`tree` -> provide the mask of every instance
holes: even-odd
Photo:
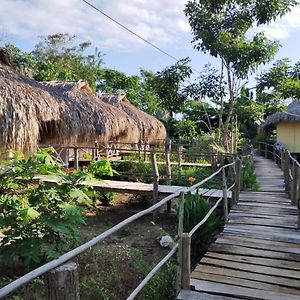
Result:
[[[185,58],[180,60],[175,64],[161,71],[156,73],[153,77],[148,76],[148,83],[151,87],[159,99],[160,99],[161,105],[170,115],[170,117],[173,117],[173,113],[180,112],[181,108],[188,96],[188,92],[183,85],[185,81],[189,78],[192,73],[192,69],[188,66],[189,58]]]
[[[160,109],[159,100],[150,86],[144,74],[152,74],[149,71],[141,70],[141,77],[137,75],[129,76],[122,72],[115,70],[106,68],[108,69],[102,69],[99,79],[97,87],[100,91],[109,93],[113,92],[114,93],[124,92],[133,105],[151,114],[157,113]]]
[[[273,0],[263,1],[235,0],[224,0],[220,1],[210,0],[192,0],[187,3],[185,10],[186,15],[192,28],[194,46],[197,50],[210,53],[212,56],[220,58],[222,66],[221,69],[221,76],[223,79],[223,67],[227,74],[227,82],[230,107],[223,127],[224,137],[224,145],[226,148],[228,131],[234,108],[242,86],[241,81],[246,78],[248,74],[256,70],[259,65],[269,62],[274,56],[278,49],[280,43],[268,40],[262,32],[254,33],[250,38],[249,29],[254,25],[258,26],[267,24],[289,11],[291,7],[296,5],[298,1],[290,0]]]
[[[284,110],[286,106],[286,99],[293,99],[298,100],[300,97],[300,62],[297,62],[293,67],[288,57],[278,61],[274,64],[272,68],[257,78],[258,82],[257,89],[257,95],[258,101],[266,106],[265,117],[276,112]]]
[[[41,81],[56,80],[87,80],[92,89],[96,90],[96,83],[98,79],[101,65],[103,64],[103,55],[96,47],[94,54],[84,55],[85,51],[90,47],[91,43],[87,42],[76,43],[76,36],[65,33],[60,33],[47,36],[48,37],[42,37],[40,42],[36,45],[34,50],[32,53],[36,61],[35,69],[33,77],[37,80]]]

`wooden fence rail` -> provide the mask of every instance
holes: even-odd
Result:
[[[59,266],[60,266],[69,261],[78,255],[83,253],[92,247],[126,226],[136,220],[150,213],[154,213],[158,208],[172,200],[178,199],[179,203],[178,237],[179,237],[178,243],[174,245],[172,249],[150,272],[137,288],[131,294],[128,299],[133,299],[149,281],[159,269],[163,265],[175,254],[178,248],[177,292],[183,288],[189,289],[190,267],[190,240],[193,233],[201,227],[221,202],[223,199],[226,203],[223,205],[225,220],[228,213],[227,195],[229,190],[234,188],[237,191],[236,187],[240,188],[240,171],[236,168],[240,168],[241,164],[239,159],[236,160],[223,166],[218,170],[206,178],[187,189],[179,190],[172,194],[155,203],[150,207],[135,214],[119,223],[108,230],[80,246],[64,254],[57,259],[53,260],[30,272],[21,277],[0,289],[0,298],[4,297],[40,275],[44,274]],[[220,173],[222,173],[223,183],[223,195],[211,209],[201,222],[198,223],[190,233],[183,233],[184,209],[184,199],[186,193],[190,193],[197,192],[201,186]],[[228,190],[225,169],[234,168],[234,170],[238,170],[235,174],[234,183]],[[152,156],[155,161],[155,156],[153,152]]]

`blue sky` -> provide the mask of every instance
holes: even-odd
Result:
[[[106,66],[131,74],[138,74],[140,67],[156,71],[174,63],[174,61],[136,38],[89,7],[81,0],[0,0],[0,37],[2,43],[11,42],[23,50],[31,50],[38,40],[38,36],[62,32],[66,32],[77,35],[79,41],[88,40],[103,53]],[[209,62],[218,67],[218,61],[193,49],[191,43],[192,37],[188,23],[183,12],[186,0],[90,0],[90,2],[145,38],[179,59],[188,56],[192,59],[191,66],[195,69],[200,70]],[[300,7],[295,7],[287,16],[263,29],[269,38],[280,40],[282,46],[276,58],[288,57],[294,62],[299,61],[300,15]],[[263,71],[266,67],[261,67],[259,71]]]

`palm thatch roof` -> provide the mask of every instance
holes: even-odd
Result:
[[[70,139],[68,143],[75,143],[78,145],[85,145],[93,143],[96,140],[100,142],[116,141],[137,143],[139,138],[139,133],[135,123],[129,116],[119,109],[102,101],[99,101],[98,97],[94,94],[85,81],[73,82],[64,82],[52,81],[44,83],[49,93],[59,100],[62,104],[62,116],[64,120],[62,124],[70,134]]]
[[[73,144],[78,145],[82,145],[93,144],[95,140],[102,142],[106,142],[110,140],[129,142],[137,142],[139,138],[139,132],[134,121],[126,114],[120,110],[106,103],[100,101],[91,91],[86,82],[70,82],[72,83],[52,82],[43,84],[35,81],[22,75],[11,67],[3,63],[0,56],[0,150],[6,150],[10,149],[19,150],[26,152],[33,152],[40,143],[67,145]]]
[[[60,105],[56,99],[45,90],[43,85],[20,74],[10,67],[0,62],[0,149],[3,150],[11,149],[20,150],[27,152],[33,151],[37,146],[40,135],[40,124],[50,122],[59,122],[61,115]]]
[[[300,101],[293,101],[287,108],[286,112],[278,112],[271,115],[267,117],[265,121],[262,125],[262,128],[265,129],[270,128],[268,127],[274,126],[280,122],[300,122]]]
[[[104,101],[120,109],[130,116],[134,120],[136,124],[139,129],[139,136],[140,140],[144,140],[149,142],[151,144],[159,144],[163,143],[166,138],[166,130],[163,124],[159,120],[137,108],[133,105],[130,102],[127,98],[125,94],[99,94],[99,98]]]

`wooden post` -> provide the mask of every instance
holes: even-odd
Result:
[[[258,152],[260,156],[261,154],[261,142],[258,142]]]
[[[137,147],[138,145],[138,161],[142,160],[141,159],[141,147],[142,149],[141,141],[139,141]]]
[[[241,177],[242,173],[241,166],[241,161],[238,157],[236,160],[235,167],[235,178],[234,195],[234,204],[237,204],[239,200],[239,196],[241,185]]]
[[[182,170],[182,159],[183,147],[182,145],[178,145],[178,156],[177,154],[178,158],[178,166],[180,174],[181,176]]]
[[[191,238],[188,233],[183,233],[182,236],[182,273],[181,288],[187,290],[191,289],[190,288],[190,281],[191,265],[190,261],[191,249]]]
[[[297,164],[293,159],[292,166],[292,175],[293,179],[292,180],[291,195],[292,205],[297,205],[297,199],[298,195],[297,194],[298,176],[299,176],[298,172],[298,168]]]
[[[79,285],[78,265],[73,262],[68,262],[63,265],[52,270],[48,272],[46,276],[47,288],[47,300],[80,300]]]
[[[157,203],[158,201],[158,194],[159,176],[159,172],[156,159],[156,155],[153,149],[151,151],[151,160],[153,172],[153,199],[152,203],[153,205]],[[156,215],[157,217],[157,211],[156,210],[153,214],[155,219]]]
[[[182,273],[182,241],[183,229],[184,209],[184,201],[185,193],[181,191],[180,196],[178,199],[179,205],[178,224],[178,240],[179,238],[178,245],[179,243],[177,258],[177,273],[176,290],[176,294],[178,294],[181,289]]]
[[[285,157],[284,162],[284,174],[286,189],[287,192],[290,193],[290,178],[289,174],[290,166],[289,168],[290,162],[290,160],[289,155],[287,150],[285,148],[284,157]]]
[[[284,171],[285,161],[284,163],[285,158],[283,149],[280,150],[281,164],[281,170]]]
[[[269,144],[265,143],[265,158],[268,158],[268,145]]]
[[[79,167],[79,158],[78,156],[79,152],[77,147],[74,147],[74,169],[76,169],[76,171]]]
[[[273,145],[273,159],[276,164],[277,164],[277,159],[275,145]]]
[[[142,150],[144,150],[143,153],[143,158],[144,162],[147,161],[147,143],[145,139],[143,142],[144,149]]]
[[[167,185],[171,185],[172,179],[171,160],[171,157],[170,159],[171,153],[171,142],[169,138],[166,139],[165,148],[165,153],[166,171],[166,183]],[[167,204],[167,212],[170,212],[171,210],[171,201],[168,201]]]
[[[227,182],[225,168],[223,168],[222,171],[223,188],[223,214],[225,222],[229,221],[228,220],[228,205],[227,188]]]

